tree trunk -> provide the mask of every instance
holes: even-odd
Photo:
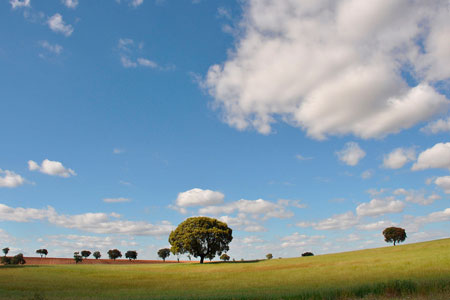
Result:
[[[394,239],[394,247],[396,245],[396,241]]]
[[[163,258],[163,262],[165,262],[165,258]]]
[[[203,264],[204,260],[204,256],[199,257],[201,258],[200,261],[201,264]]]

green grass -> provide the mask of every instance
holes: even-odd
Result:
[[[450,299],[450,239],[429,242],[311,257],[279,259],[249,263],[177,264],[133,265],[52,265],[48,266],[0,267],[0,299],[190,299],[357,299]]]

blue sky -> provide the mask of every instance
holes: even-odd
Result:
[[[323,1],[219,1],[130,0],[93,2],[84,0],[60,1],[14,0],[0,2],[0,98],[2,117],[0,121],[0,241],[14,253],[33,255],[36,249],[47,247],[50,256],[71,256],[75,250],[137,250],[140,258],[157,258],[156,250],[168,246],[167,238],[170,231],[189,216],[206,215],[226,221],[235,233],[229,254],[235,258],[261,258],[270,252],[276,257],[295,257],[308,250],[318,254],[385,246],[381,231],[391,225],[407,228],[407,243],[449,237],[450,151],[449,131],[450,80],[450,19],[447,1],[412,2],[407,0],[370,2],[359,0]]]

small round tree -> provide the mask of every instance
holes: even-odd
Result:
[[[10,249],[7,247],[5,248],[2,249],[2,250],[4,254],[5,257],[8,253]]]
[[[170,256],[170,251],[171,253],[170,249],[166,248],[165,248],[158,250],[158,252],[157,253],[159,257],[163,259],[164,263],[165,261],[165,259]]]
[[[230,250],[228,245],[232,240],[232,230],[227,225],[227,224],[216,219],[207,217],[191,217],[182,222],[169,236],[169,242],[171,245],[171,252],[175,254],[181,254],[188,253],[195,257],[200,257],[200,263],[203,263],[205,258],[214,258],[214,256],[219,255]]]
[[[313,256],[315,255],[311,252],[304,252],[303,254],[302,252],[302,257],[309,256]]]
[[[96,251],[93,253],[93,257],[94,256],[96,260],[100,258],[101,256],[101,255],[100,251]]]
[[[230,256],[225,253],[221,255],[220,258],[221,260],[225,261],[229,261],[230,260]]]
[[[82,262],[83,259],[79,252],[74,252],[74,259],[76,264],[79,264],[77,263]]]
[[[41,257],[41,259],[43,255],[47,256],[48,252],[48,250],[46,249],[39,249],[35,251],[37,252],[35,253],[38,253]]]
[[[87,250],[83,250],[82,252],[81,250],[81,256],[85,259],[87,259],[91,254],[91,252]]]
[[[121,252],[117,249],[112,249],[107,252],[109,257],[109,258],[114,260],[118,258],[122,257],[122,256]]]
[[[136,260],[138,255],[137,251],[131,250],[130,250],[125,253],[125,257],[131,261],[132,259],[135,260]]]
[[[273,255],[270,253],[266,255],[266,258],[269,260],[273,258]]]
[[[398,243],[404,242],[407,237],[405,230],[405,229],[397,227],[389,227],[385,229],[384,228],[383,234],[386,242],[389,243],[393,243],[394,246]]]

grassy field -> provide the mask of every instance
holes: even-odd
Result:
[[[243,263],[171,264],[161,265],[57,265],[10,267],[0,267],[0,299],[7,299],[192,299],[361,299],[450,299],[450,238],[430,242],[318,256]]]

